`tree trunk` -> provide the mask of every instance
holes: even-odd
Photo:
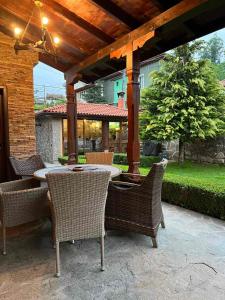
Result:
[[[179,150],[178,163],[181,164],[184,162],[184,142],[181,140],[179,140]]]

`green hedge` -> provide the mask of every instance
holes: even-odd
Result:
[[[159,162],[160,158],[159,157],[149,156],[141,156],[140,161],[140,166],[143,167],[150,167],[153,163],[158,162]],[[125,153],[115,153],[114,156],[114,164],[125,165],[127,165],[127,157]],[[60,163],[64,165],[67,162],[68,158],[69,157],[65,156],[63,157],[59,157],[58,160]],[[84,163],[85,157],[86,156],[80,155],[79,156],[79,163]]]
[[[148,167],[152,166],[153,163],[161,161],[159,157],[151,156],[141,156],[140,159],[140,167]],[[114,153],[114,164],[128,165],[127,159],[127,155],[124,153]]]
[[[180,184],[167,181],[163,182],[162,196],[162,200],[171,204],[177,205],[189,209],[194,210],[194,211],[225,220],[225,193],[223,192],[220,193],[208,191],[200,188],[189,186],[185,186]]]

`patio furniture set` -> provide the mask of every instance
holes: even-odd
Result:
[[[48,218],[51,222],[53,244],[56,249],[56,276],[60,277],[60,265],[59,246],[61,242],[95,238],[100,238],[101,270],[104,270],[104,242],[105,230],[119,230],[136,232],[152,237],[153,248],[158,246],[156,238],[159,225],[165,228],[161,202],[161,191],[163,175],[167,164],[167,160],[154,164],[146,177],[135,174],[122,173],[119,169],[112,166],[113,153],[107,152],[91,153],[86,154],[87,164],[81,165],[55,166],[46,168],[40,156],[35,155],[26,160],[19,160],[11,157],[10,161],[16,175],[24,178],[0,184],[0,218],[2,230],[3,254],[6,255],[6,228],[16,226],[44,218]]]

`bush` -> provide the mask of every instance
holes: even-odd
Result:
[[[64,157],[59,157],[58,159],[59,163],[62,163],[60,164],[65,165],[68,161],[68,156],[62,156]],[[79,155],[78,161],[79,160],[78,162],[81,163],[85,163],[85,156],[83,155]]]
[[[140,167],[148,167],[152,166],[153,163],[161,161],[160,160],[160,158],[155,156],[141,156],[140,159]],[[114,164],[128,165],[127,156],[125,153],[115,153],[114,156],[114,161],[113,159]]]
[[[162,200],[166,202],[199,212],[207,215],[225,220],[225,192],[209,191],[205,190],[200,187],[196,187],[184,185],[177,183],[166,181],[163,182],[162,196]]]
[[[140,166],[143,167],[148,167],[152,166],[153,163],[161,161],[159,157],[151,156],[141,156],[140,161]],[[115,153],[113,163],[115,164],[124,165],[128,165],[127,159],[127,155],[124,153]],[[59,157],[58,160],[62,165],[66,164],[68,160],[68,156],[62,156],[64,157]],[[85,156],[83,155],[79,155],[79,163],[85,163]]]

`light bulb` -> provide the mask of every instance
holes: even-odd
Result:
[[[17,38],[21,35],[22,31],[22,29],[18,27],[17,26],[14,30],[15,37]]]
[[[55,45],[57,45],[61,42],[60,41],[59,37],[55,36],[54,38],[53,36],[53,41]]]
[[[42,17],[42,25],[44,26],[48,25],[48,18],[46,17]]]

